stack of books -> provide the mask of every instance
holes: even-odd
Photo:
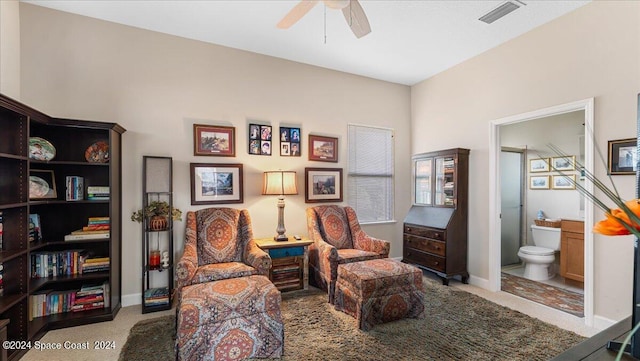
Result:
[[[79,176],[66,176],[66,192],[65,196],[67,201],[75,201],[84,199],[84,178]]]
[[[109,217],[90,217],[88,220],[88,224],[81,229],[74,231],[64,237],[65,241],[81,240],[94,239],[108,239],[110,236],[110,222]]]
[[[108,186],[88,186],[87,189],[87,199],[90,200],[109,200],[110,195]]]
[[[73,312],[78,312],[108,307],[108,283],[107,282],[97,285],[83,285],[80,290],[75,293],[75,300],[71,310]]]
[[[110,261],[109,257],[96,257],[83,259],[82,258],[81,271],[82,274],[96,272],[108,271],[110,265],[109,261]]]
[[[156,306],[165,305],[169,304],[169,294],[168,287],[160,287],[158,288],[152,288],[145,290],[144,295],[144,300],[145,306]]]

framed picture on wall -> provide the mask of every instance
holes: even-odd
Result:
[[[610,175],[633,175],[636,173],[637,157],[637,138],[631,138],[627,139],[608,141],[608,171]]]
[[[554,170],[563,171],[570,171],[575,170],[575,156],[560,156],[558,157],[553,157],[551,161],[551,164]]]
[[[314,161],[338,162],[338,138],[328,137],[313,135],[309,135],[309,160]]]
[[[194,155],[199,156],[226,156],[235,157],[235,129],[234,127],[194,124]]]
[[[305,168],[305,202],[308,203],[331,202],[341,202],[343,198],[342,185],[342,168]]]
[[[537,158],[533,159],[530,159],[530,164],[529,171],[530,173],[541,172],[549,172],[550,167],[549,166],[549,158]]]
[[[280,156],[300,156],[301,139],[300,132],[300,128],[290,127],[280,127],[279,137],[280,143]]]
[[[530,176],[530,189],[549,189],[549,178],[548,174],[543,176]]]
[[[576,177],[575,175],[553,175],[552,177],[552,181],[553,189],[575,189],[575,185]]]
[[[253,124],[249,124],[249,154],[256,155],[272,155],[271,143],[272,145],[272,135],[271,131],[272,127],[268,125]]]
[[[243,164],[222,164],[200,163],[190,163],[191,185],[191,205],[210,204],[216,204],[239,203],[243,202]]]

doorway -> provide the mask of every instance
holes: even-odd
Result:
[[[489,288],[493,291],[501,291],[501,245],[502,221],[500,217],[502,200],[501,190],[501,126],[505,125],[537,120],[543,118],[578,111],[584,111],[584,166],[587,171],[593,172],[594,163],[593,124],[593,114],[594,98],[582,100],[494,120],[490,122],[491,137],[489,155],[490,188],[489,201],[490,216],[489,233],[490,237],[489,244]],[[593,236],[590,231],[584,233],[584,262],[585,266],[584,283],[584,307],[585,323],[588,327],[593,325],[593,302],[594,298],[593,291]],[[584,208],[584,228],[590,230],[593,226],[593,205],[587,203]],[[584,185],[588,192],[593,193],[594,184],[588,183]]]

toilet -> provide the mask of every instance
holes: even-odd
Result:
[[[524,246],[519,249],[518,256],[525,264],[524,277],[531,280],[538,281],[548,280],[555,276],[555,269],[554,265],[555,257],[555,252],[560,250],[561,239],[560,228],[556,228],[533,225],[531,225],[532,235],[534,246]]]

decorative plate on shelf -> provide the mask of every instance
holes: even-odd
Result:
[[[54,158],[56,154],[56,150],[54,146],[48,141],[42,138],[38,137],[29,137],[29,158],[35,160],[48,161]]]
[[[107,163],[109,160],[109,146],[107,142],[103,141],[98,141],[87,148],[85,152],[85,157],[88,162],[93,163]]]
[[[30,176],[29,179],[30,183],[29,184],[29,198],[43,198],[47,196],[50,190],[49,184],[43,179],[39,177],[35,176]]]

